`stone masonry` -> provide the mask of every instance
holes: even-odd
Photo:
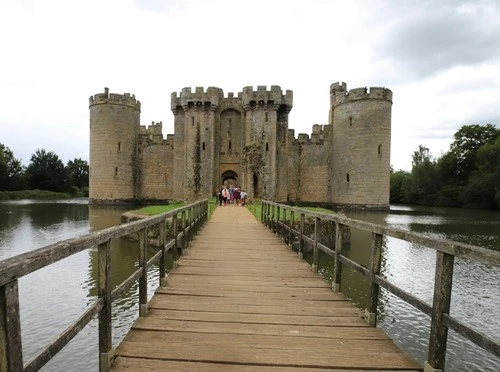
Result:
[[[247,192],[250,198],[264,198],[276,201],[370,209],[388,209],[389,203],[390,154],[392,92],[385,88],[359,88],[348,91],[345,83],[335,83],[330,86],[329,124],[313,125],[311,135],[300,134],[295,138],[294,130],[288,128],[288,117],[293,105],[293,93],[289,90],[283,92],[279,86],[246,87],[236,95],[215,87],[190,89],[185,87],[179,94],[171,94],[171,107],[174,117],[174,133],[163,137],[161,121],[146,127],[140,125],[140,103],[134,95],[109,93],[108,87],[104,92],[90,97],[90,203],[108,203],[137,201],[162,202],[174,199],[193,200],[212,196],[222,184],[239,186]]]

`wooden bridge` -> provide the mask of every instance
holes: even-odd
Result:
[[[116,359],[111,371],[257,371],[262,372],[339,370],[418,371],[419,365],[399,349],[383,331],[369,326],[360,313],[342,294],[333,292],[330,286],[276,236],[256,220],[247,209],[233,205],[216,209],[211,219],[198,234],[181,260],[178,269],[169,274],[166,286],[158,289],[149,304],[147,316],[138,319],[115,353]]]
[[[448,328],[496,356],[500,356],[500,343],[450,315],[450,302],[455,257],[464,258],[489,265],[500,266],[500,252],[361,221],[352,220],[340,215],[322,214],[263,200],[260,212],[262,225],[245,208],[236,206],[218,207],[207,223],[210,207],[206,199],[163,214],[70,239],[0,261],[0,372],[32,372],[40,370],[94,318],[98,318],[99,371],[257,371],[262,372],[297,371],[421,371],[422,367],[398,348],[382,330],[375,327],[378,305],[379,289],[383,288],[430,317],[431,326],[427,359],[423,367],[424,372],[438,372],[444,370]],[[26,364],[23,359],[19,302],[19,278],[87,249],[97,248],[97,297],[69,327]],[[385,237],[400,239],[436,251],[433,304],[429,304],[395,285],[381,273],[382,242]],[[138,282],[139,317],[128,334],[115,350],[112,344],[112,305],[134,282]],[[137,269],[124,281],[113,289],[111,283],[111,241],[134,233],[139,237]],[[363,313],[351,305],[340,292],[343,266],[359,272],[367,278],[369,295],[367,308]],[[371,253],[368,267],[344,255],[345,238],[351,228],[371,232],[371,247],[362,247]],[[334,260],[333,282],[330,286],[317,274],[319,250]],[[159,288],[148,303],[148,272],[154,265],[158,267]],[[159,237],[157,254],[148,259],[148,241],[155,236]],[[306,242],[313,250],[312,267],[301,259]],[[166,275],[166,253],[171,251],[175,269]],[[322,242],[320,231],[326,227],[326,235],[334,240]],[[298,240],[298,255],[288,247]],[[309,231],[304,227],[307,215]]]

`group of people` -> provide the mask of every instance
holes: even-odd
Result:
[[[239,205],[241,201],[242,206],[246,205],[247,193],[239,187],[234,187],[230,184],[228,188],[223,184],[217,192],[217,196],[219,200],[219,205],[221,206],[230,204],[234,204]]]

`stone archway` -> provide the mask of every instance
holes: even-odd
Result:
[[[235,172],[231,170],[228,170],[221,174],[221,184],[227,186],[233,185],[234,187],[238,186],[238,174]]]

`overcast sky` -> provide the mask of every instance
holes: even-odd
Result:
[[[340,0],[277,1],[269,0],[238,1],[234,0],[87,0],[83,1],[43,0],[0,0],[0,142],[9,147],[26,166],[37,148],[55,152],[65,162],[78,157],[88,161],[89,123],[88,98],[108,87],[112,93],[133,93],[142,103],[141,124],[163,121],[163,134],[173,133],[173,116],[170,110],[170,93],[186,87],[217,86],[228,92],[237,92],[247,85],[278,85],[294,92],[294,106],[289,117],[289,127],[297,133],[310,133],[312,124],[327,124],[329,105],[329,85],[343,80],[349,89],[367,86],[385,86],[393,91],[391,164],[397,169],[411,170],[411,154],[423,143],[434,157],[447,151],[457,129],[466,124],[500,124],[500,0],[407,0]]]

